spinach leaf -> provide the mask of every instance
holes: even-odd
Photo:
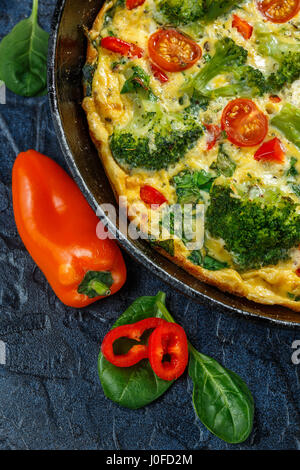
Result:
[[[293,180],[298,176],[298,172],[296,168],[296,165],[298,161],[297,158],[293,157],[291,157],[290,162],[290,166],[286,174],[287,177],[291,177]]]
[[[92,85],[94,76],[97,66],[97,64],[86,63],[83,68],[83,82],[85,86],[85,93],[87,97],[93,96],[92,95]]]
[[[214,258],[207,255],[203,256],[202,257],[202,253],[198,250],[194,250],[188,258],[191,262],[197,266],[201,266],[205,269],[212,271],[216,271],[227,268],[229,267],[227,263],[226,262],[222,262]]]
[[[214,360],[200,353],[191,346],[190,348],[189,374],[194,384],[193,397],[193,402],[196,413],[203,424],[214,434],[225,441],[233,444],[242,442],[246,440],[250,434],[253,426],[254,405],[252,396],[248,388],[241,378],[233,372],[226,369]]]
[[[224,150],[222,145],[220,145],[217,160],[212,164],[210,168],[216,171],[218,175],[224,175],[225,177],[229,177],[233,176],[234,173],[236,168],[236,164],[229,156]]]
[[[166,239],[168,240],[157,241],[153,244],[161,248],[173,257],[175,252],[174,239]]]
[[[106,360],[100,352],[98,363],[98,370],[101,383],[106,397],[122,406],[132,409],[137,409],[145,406],[157,399],[171,386],[173,382],[165,381],[156,376],[147,360],[143,360],[138,364],[129,368],[119,368],[113,365]],[[114,327],[128,324],[132,324],[146,318],[155,317],[161,317],[161,314],[157,307],[158,300],[165,302],[165,294],[160,293],[153,297],[143,297],[136,300],[123,314],[116,322]]]
[[[123,86],[121,93],[122,94],[137,92],[143,92],[150,101],[157,101],[157,98],[152,91],[150,87],[150,76],[139,66],[133,66],[131,69],[132,73],[130,77],[126,81]]]
[[[193,397],[193,404],[196,412],[201,421],[213,434],[227,442],[232,443],[239,443],[245,441],[250,434],[253,426],[254,406],[253,398],[247,386],[241,378],[233,372],[221,366],[217,361],[204,355],[199,352],[188,341],[190,354],[189,365],[189,374],[194,384]],[[171,322],[175,322],[165,306],[159,300],[157,303],[160,316]]]
[[[291,184],[291,188],[295,194],[299,197],[300,197],[300,184]]]
[[[47,60],[48,40],[49,36],[38,24],[38,0],[33,0],[33,9],[30,17],[18,23],[8,35],[4,37],[0,44],[0,77],[5,83],[10,90],[19,95],[27,97],[44,95],[47,91]]]
[[[195,204],[201,200],[201,191],[209,192],[214,181],[215,177],[209,173],[203,170],[193,172],[186,170],[181,172],[173,178],[173,183],[176,189],[177,201],[180,204]]]

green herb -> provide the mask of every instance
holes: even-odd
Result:
[[[226,262],[222,262],[211,257],[207,255],[203,256],[199,250],[194,250],[188,258],[191,262],[197,266],[201,266],[205,269],[212,271],[216,271],[228,268],[229,266]]]
[[[201,195],[201,191],[209,192],[215,179],[215,177],[209,173],[203,170],[192,172],[188,170],[184,170],[174,177],[172,181],[176,188],[177,202],[180,204],[187,204],[191,203],[195,204],[202,199]]]
[[[108,398],[122,406],[132,409],[137,409],[145,406],[157,399],[172,385],[172,382],[165,381],[158,378],[154,373],[150,365],[148,360],[143,360],[138,364],[129,368],[119,368],[113,365],[106,360],[100,352],[98,363],[98,368],[100,380],[105,394]],[[161,313],[158,309],[157,302],[159,301],[163,304],[165,300],[165,294],[159,293],[154,297],[142,297],[136,300],[124,313],[117,321],[114,326],[115,327],[134,323],[147,318],[156,317],[161,317]]]
[[[19,95],[27,97],[43,95],[47,93],[47,62],[48,40],[49,36],[38,24],[38,0],[33,0],[33,6],[31,16],[27,19],[23,20],[16,25],[8,35],[4,37],[0,44],[0,77],[5,83],[10,90]]]
[[[94,76],[97,66],[96,62],[95,64],[86,63],[84,67],[83,68],[83,79],[86,91],[86,96],[88,97],[92,96],[92,85]]]
[[[291,293],[287,293],[287,296],[292,300],[298,302],[300,302],[300,296],[296,296],[295,294]]]
[[[247,386],[242,379],[233,372],[223,367],[215,360],[200,353],[189,342],[189,351],[190,355],[189,364],[189,374],[194,384],[193,397],[193,403],[196,413],[203,424],[214,434],[221,439],[231,444],[244,442],[250,434],[253,426],[254,404],[252,396]],[[170,322],[175,322],[165,306],[158,301],[158,309],[161,316]]]
[[[175,251],[174,244],[174,239],[167,239],[169,240],[158,241],[154,243],[157,246],[161,248],[165,251],[172,256],[174,256]]]
[[[133,73],[125,82],[121,91],[121,94],[132,93],[141,91],[145,92],[147,98],[151,101],[157,101],[157,98],[152,91],[150,87],[150,76],[139,66],[134,66],[130,69]]]
[[[300,197],[300,184],[291,184],[291,188],[295,194],[299,197]]]
[[[223,149],[223,145],[222,144],[219,146],[219,150],[217,160],[212,164],[210,168],[216,171],[218,175],[223,175],[226,177],[232,177],[234,173],[236,168],[236,164]]]
[[[286,175],[288,177],[292,177],[294,179],[299,174],[296,168],[296,165],[298,161],[297,158],[293,157],[290,160],[290,167],[287,172]]]
[[[78,293],[86,295],[90,298],[94,298],[100,296],[98,295],[105,296],[110,295],[110,288],[113,284],[114,281],[110,272],[88,271],[78,289]]]

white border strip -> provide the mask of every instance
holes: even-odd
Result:
[[[6,344],[2,341],[0,341],[0,365],[5,365],[6,363]]]

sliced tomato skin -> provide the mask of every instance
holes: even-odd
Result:
[[[164,380],[171,381],[175,380],[183,374],[188,364],[188,344],[186,334],[182,327],[174,323],[164,323],[156,328],[150,336],[148,346],[148,355],[150,364],[155,374],[160,378]],[[165,355],[168,355],[170,360],[164,362],[163,360]]]
[[[240,34],[244,37],[244,39],[248,40],[251,38],[253,31],[253,26],[252,26],[246,21],[241,18],[237,15],[234,14],[233,16],[232,27],[237,29]]]
[[[300,277],[300,268],[296,270],[296,274],[299,278]]]
[[[140,196],[142,201],[149,205],[158,206],[158,207],[167,202],[168,202],[164,195],[161,192],[149,185],[145,185],[141,188],[140,192]]]
[[[251,147],[256,146],[263,142],[268,132],[268,118],[261,112],[253,101],[245,98],[238,98],[228,103],[223,112],[221,120],[221,124],[222,130],[226,132],[228,140],[239,147]]]
[[[275,138],[262,144],[262,145],[256,152],[254,156],[254,159],[258,161],[270,161],[279,163],[283,163],[285,160],[285,153],[282,146],[281,142],[276,136]]]
[[[207,150],[211,150],[216,144],[219,139],[220,139],[222,131],[220,127],[220,126],[212,124],[204,124],[205,127],[208,133],[207,144]]]
[[[131,10],[137,8],[139,6],[140,6],[145,3],[145,0],[126,0],[126,6],[128,10]]]
[[[169,79],[168,77],[163,70],[162,70],[157,66],[153,63],[151,63],[150,66],[153,74],[155,78],[161,82],[163,84],[169,81]]]
[[[257,0],[256,2],[259,10],[266,19],[274,23],[284,23],[290,20],[297,15],[300,10],[300,0]]]
[[[202,50],[195,41],[188,38],[174,29],[160,29],[150,36],[148,43],[149,54],[152,61],[159,67],[165,71],[172,72],[179,72],[187,69],[193,66],[202,56]],[[189,56],[183,54],[182,45],[189,48]],[[163,52],[166,52],[166,56],[170,57],[170,60],[163,56]],[[165,47],[161,48],[162,44]]]
[[[122,40],[116,37],[109,36],[101,39],[101,47],[110,51],[121,54],[122,56],[126,56],[130,58],[136,57],[140,58],[144,55],[144,51],[140,47],[136,45]]]

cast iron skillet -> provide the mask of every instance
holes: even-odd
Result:
[[[48,65],[48,82],[50,102],[54,124],[59,141],[67,162],[74,177],[81,190],[95,211],[102,203],[111,203],[116,205],[115,199],[96,151],[90,139],[85,115],[81,107],[82,95],[82,68],[85,61],[86,47],[86,41],[83,32],[83,26],[90,27],[104,0],[58,0],[53,20],[50,42]],[[300,326],[300,315],[285,308],[260,305],[222,292],[215,288],[202,283],[153,250],[146,242],[129,240],[119,229],[118,224],[108,218],[100,208],[100,215],[110,230],[114,231],[116,227],[120,242],[126,251],[150,270],[179,291],[200,302],[226,311],[233,314],[240,314],[247,318],[255,318],[264,319],[277,324],[291,327]]]

